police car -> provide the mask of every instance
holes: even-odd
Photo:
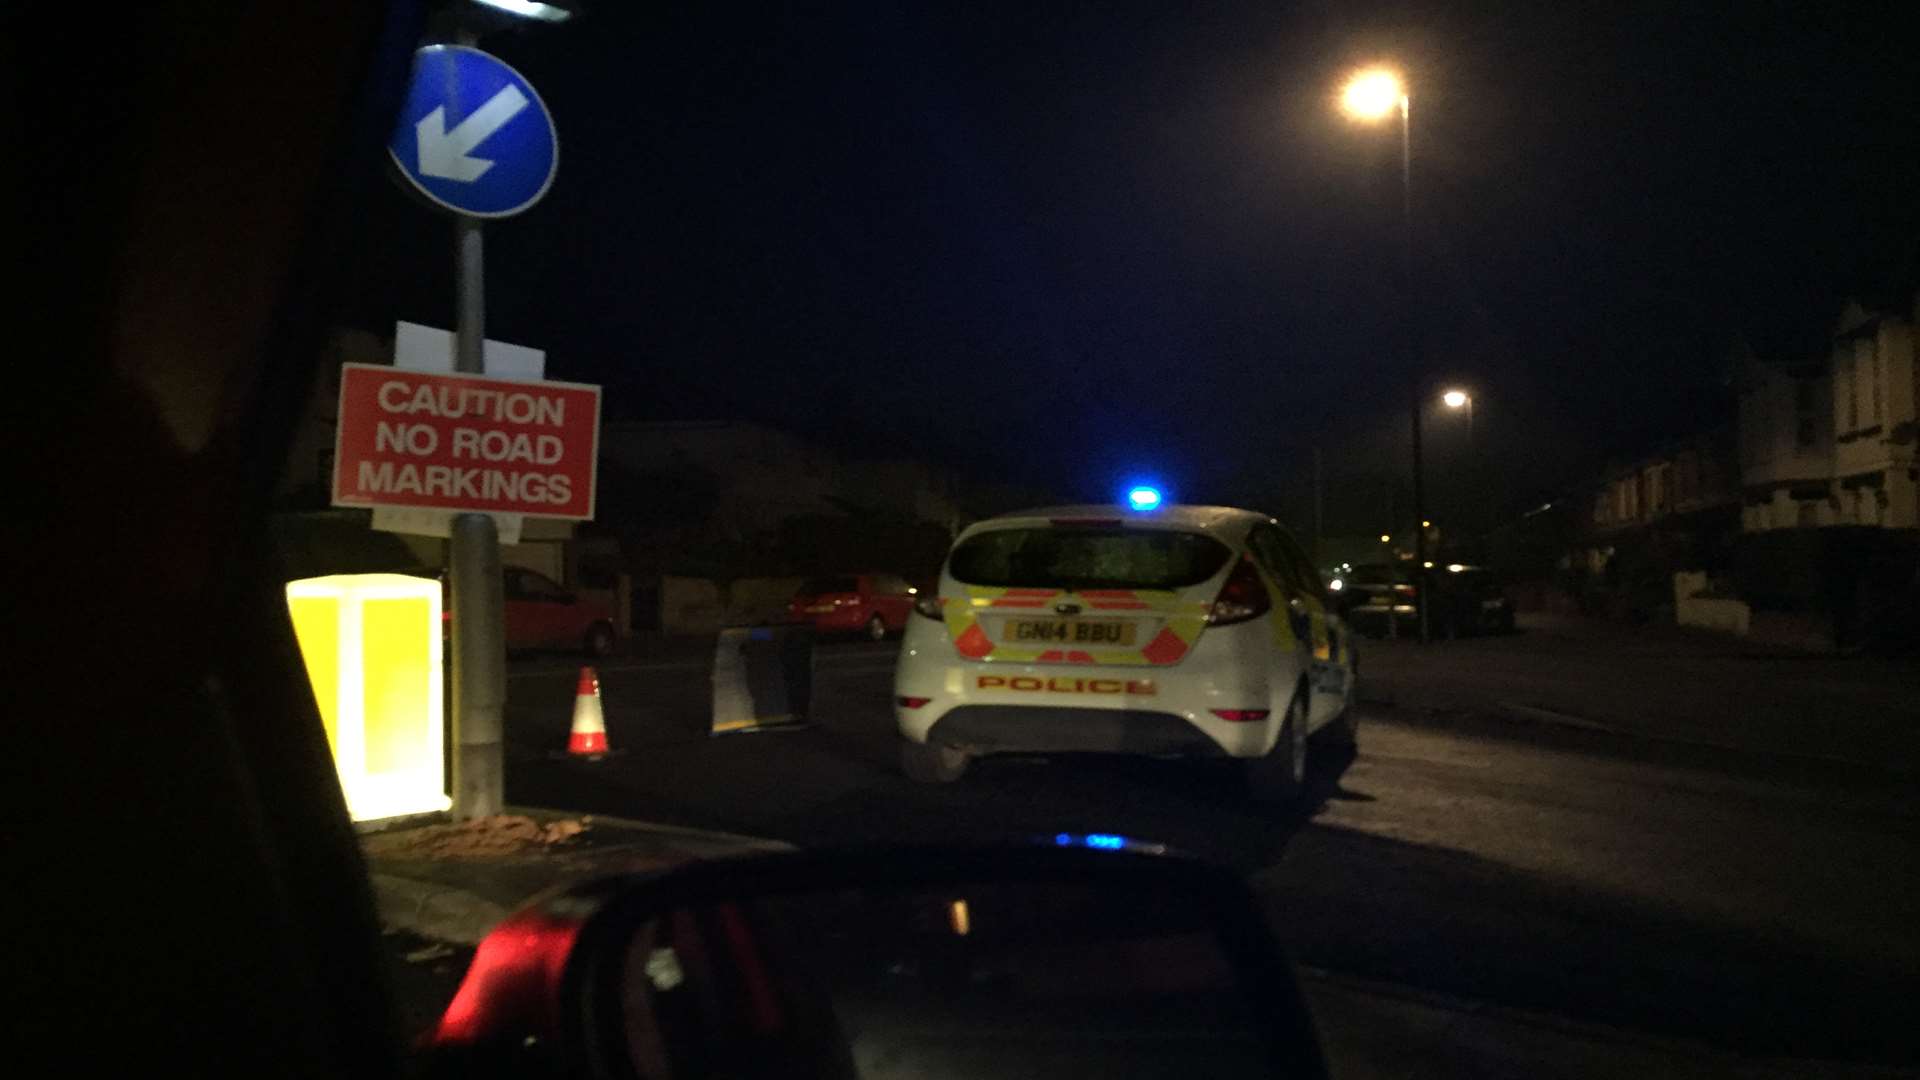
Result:
[[[1066,506],[1001,516],[974,525],[957,537],[935,590],[920,596],[905,634],[895,679],[895,714],[902,737],[902,770],[917,781],[958,780],[972,759],[987,754],[1089,752],[1240,759],[1253,795],[1278,800],[1292,797],[1304,783],[1309,734],[1325,730],[1330,741],[1350,744],[1356,731],[1354,646],[1338,617],[1328,613],[1318,575],[1296,542],[1275,520],[1250,510],[1207,506]]]

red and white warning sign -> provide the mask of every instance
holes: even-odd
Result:
[[[593,518],[601,388],[596,386],[545,381],[517,381],[416,371],[381,365],[343,364],[333,475],[333,505],[351,507],[386,506],[473,512],[512,513],[548,518],[587,519]]]

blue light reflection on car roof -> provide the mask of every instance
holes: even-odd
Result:
[[[1100,833],[1079,833],[1061,832],[1052,836],[1051,841],[1057,847],[1077,847],[1106,851],[1128,851],[1155,854],[1163,854],[1167,852],[1165,845],[1142,841],[1121,835]]]

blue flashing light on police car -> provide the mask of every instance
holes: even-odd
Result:
[[[1127,492],[1127,501],[1130,508],[1136,511],[1144,512],[1156,509],[1162,504],[1162,494],[1157,488],[1147,485],[1136,485]]]
[[[1153,851],[1161,850],[1158,845],[1142,845],[1123,836],[1097,833],[1075,834],[1063,832],[1056,835],[1053,839],[1054,845],[1062,847],[1082,847],[1096,850],[1117,851],[1133,849]]]

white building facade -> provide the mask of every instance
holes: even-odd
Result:
[[[1837,320],[1826,355],[1791,361],[1743,359],[1739,383],[1739,414],[1744,532],[1792,528],[1858,526],[1910,529],[1920,527],[1920,472],[1916,472],[1916,384],[1914,312],[1874,312],[1850,302]]]

